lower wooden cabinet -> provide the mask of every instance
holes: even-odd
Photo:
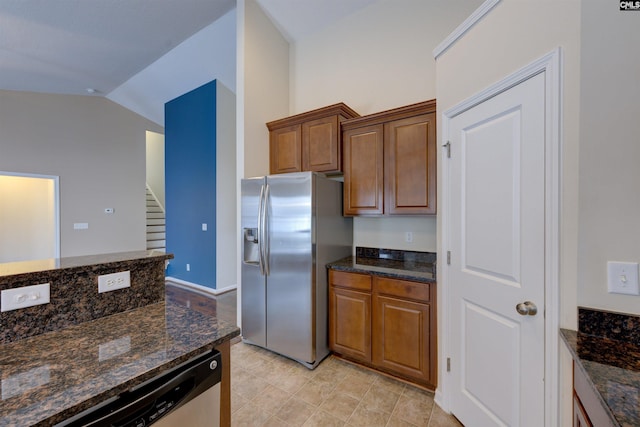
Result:
[[[431,388],[436,388],[437,381],[435,284],[408,281],[348,272],[329,270],[329,292],[330,300],[329,309],[330,347],[332,351],[346,358],[353,360]]]
[[[330,328],[330,346],[334,351],[362,362],[371,362],[371,294],[330,287],[330,305],[332,309],[332,317],[333,321]],[[344,328],[340,325],[349,325]]]

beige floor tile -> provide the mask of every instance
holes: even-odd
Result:
[[[265,427],[283,427],[287,426],[287,423],[276,416],[272,416],[272,417],[268,419],[266,423],[262,426]]]
[[[400,394],[404,391],[405,387],[405,383],[389,377],[383,375],[379,375],[375,380],[374,385],[376,387],[381,388],[388,391],[393,393]]]
[[[246,399],[237,393],[236,393],[232,391],[231,394],[231,412],[233,413],[245,406],[249,401],[250,400]]]
[[[357,399],[341,393],[335,393],[335,392],[324,401],[320,407],[320,409],[346,422],[352,414],[359,402]]]
[[[232,414],[232,426],[237,427],[262,427],[272,415],[266,412],[265,412],[260,408],[253,405],[250,402],[235,413]]]
[[[385,389],[380,388],[376,388],[374,384],[362,399],[360,405],[370,410],[381,411],[390,414],[392,413],[399,399],[400,395]]]
[[[279,410],[276,414],[278,418],[286,422],[286,425],[295,427],[303,425],[313,414],[316,408],[300,399],[293,397],[286,402]]]
[[[249,374],[245,374],[240,378],[232,379],[231,383],[231,387],[232,391],[240,395],[246,399],[251,400],[265,389],[269,384],[253,375]]]
[[[306,383],[310,381],[307,377],[301,374],[291,371],[289,371],[272,381],[273,385],[291,394],[294,394],[302,388]]]
[[[359,400],[363,398],[372,385],[369,381],[364,380],[361,378],[355,378],[349,375],[337,384],[335,390],[337,392],[341,392]]]
[[[346,424],[343,421],[321,410],[317,410],[305,423],[302,427],[342,427]]]
[[[347,422],[347,426],[364,427],[385,427],[390,417],[390,413],[384,412],[378,409],[372,408],[368,408],[361,403],[355,410]]]
[[[422,398],[420,399],[411,398],[401,394],[392,414],[398,417],[417,426],[427,426],[428,422],[430,418],[432,409],[434,404],[432,400]]]
[[[426,427],[424,426],[417,426],[404,420],[397,416],[393,415],[392,415],[389,420],[386,427]]]
[[[429,423],[429,427],[462,427],[462,424],[452,415],[445,413],[438,405],[434,405],[431,418]]]
[[[423,398],[433,400],[434,396],[434,393],[414,386],[406,384],[402,394],[409,397],[414,398]]]
[[[284,391],[272,385],[268,385],[262,392],[251,400],[252,404],[261,408],[266,412],[273,414],[276,414],[281,407],[291,398],[291,394]]]
[[[295,394],[295,396],[315,406],[318,406],[322,404],[326,398],[328,398],[334,390],[335,386],[329,383],[323,383],[310,380]]]

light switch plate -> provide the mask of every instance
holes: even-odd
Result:
[[[98,292],[103,293],[111,291],[130,287],[130,271],[125,271],[104,275],[98,276]]]
[[[615,293],[633,295],[640,295],[640,290],[638,276],[638,263],[618,262],[609,261],[607,264],[608,272],[608,293]]]
[[[40,284],[18,288],[2,290],[0,304],[1,306],[0,311],[3,312],[49,303],[50,301],[50,283]]]

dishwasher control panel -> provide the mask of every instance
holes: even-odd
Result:
[[[219,351],[211,351],[187,362],[130,390],[125,392],[113,399],[98,405],[68,420],[56,425],[55,427],[103,426],[124,427],[145,427],[150,426],[175,409],[183,405],[220,382],[222,373],[221,365],[222,361]]]

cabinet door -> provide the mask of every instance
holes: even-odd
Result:
[[[329,345],[331,350],[344,356],[367,363],[371,363],[371,294],[353,291],[330,286],[329,291]]]
[[[429,304],[418,303],[379,295],[374,293],[373,309],[372,346],[372,359],[374,365],[387,370],[393,371],[402,376],[415,379],[422,383],[436,386],[435,370],[431,370],[430,326],[431,308]],[[432,378],[431,372],[435,372]]]
[[[304,171],[329,172],[337,172],[341,170],[341,152],[338,116],[336,115],[302,123],[302,167]]]
[[[431,113],[385,123],[385,143],[384,147],[385,159],[385,213],[390,214],[406,215],[411,214],[436,214],[436,132],[435,113]]]
[[[582,405],[577,396],[574,395],[573,404],[573,414],[574,416],[573,427],[593,427],[593,426],[588,417]]]
[[[301,161],[301,125],[295,125],[270,131],[270,173],[275,174],[291,172],[301,172]]]
[[[384,180],[383,139],[384,128],[382,124],[343,131],[343,138],[344,199],[344,215],[380,215],[384,213],[383,202]]]

